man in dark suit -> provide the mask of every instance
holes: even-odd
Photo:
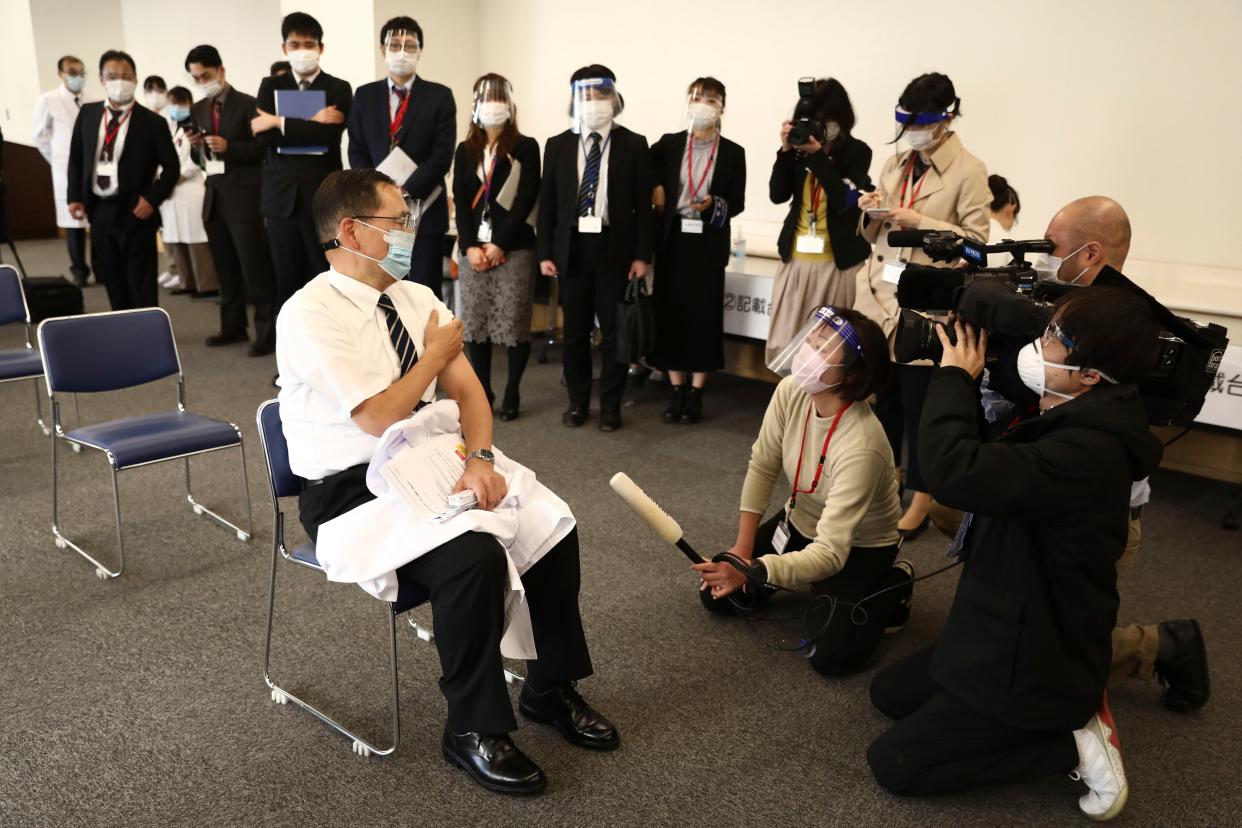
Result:
[[[260,206],[263,148],[250,131],[250,122],[257,112],[256,99],[229,86],[219,51],[212,45],[198,45],[189,52],[184,65],[204,97],[191,106],[194,131],[189,135],[208,172],[202,214],[214,263],[220,279],[220,331],[206,338],[209,348],[248,340],[247,301],[254,306],[255,337],[247,352],[254,357],[272,354],[275,342],[275,281]]]
[[[328,173],[342,169],[340,146],[353,95],[349,83],[319,70],[319,58],[323,51],[323,28],[313,16],[295,11],[282,19],[282,48],[292,66],[292,74],[263,79],[257,95],[258,114],[251,121],[252,132],[268,152],[262,180],[261,211],[265,218],[276,277],[277,310],[297,289],[328,268],[312,219],[312,196]],[[325,92],[325,106],[308,119],[281,115],[277,111],[277,91],[316,90]],[[292,151],[307,147],[328,148],[310,155]]]
[[[415,203],[411,208],[419,222],[411,269],[407,278],[428,287],[439,297],[443,270],[444,238],[448,229],[448,196],[444,179],[450,168],[456,143],[455,103],[450,88],[415,76],[424,41],[422,29],[414,19],[403,16],[386,21],[380,32],[380,46],[389,74],[385,79],[358,87],[349,120],[349,159],[352,168],[378,167],[398,147],[417,168],[398,183]]]
[[[547,141],[538,215],[537,248],[542,275],[560,278],[560,296],[564,317],[563,367],[570,400],[561,422],[568,427],[581,427],[588,415],[592,377],[591,337],[596,317],[601,330],[600,431],[611,432],[621,427],[620,409],[626,376],[625,365],[616,361],[617,309],[628,280],[646,277],[653,246],[652,192],[649,150],[646,138],[612,122],[625,106],[615,87],[615,74],[605,66],[591,65],[576,71],[571,79],[574,127]]]
[[[180,164],[166,119],[135,103],[136,68],[132,57],[123,51],[108,50],[100,58],[100,80],[107,91],[107,101],[84,104],[74,126],[68,164],[67,202],[73,218],[90,218],[92,255],[97,277],[105,284],[113,310],[158,306],[156,231],[159,226],[158,206],[171,194],[179,178]]]

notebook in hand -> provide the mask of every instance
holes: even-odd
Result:
[[[324,90],[275,90],[275,107],[277,116],[297,118],[308,120],[326,106],[326,94]],[[326,155],[329,147],[321,145],[310,146],[283,146],[276,148],[279,155]]]

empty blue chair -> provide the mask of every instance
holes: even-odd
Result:
[[[52,433],[43,421],[37,381],[43,377],[43,367],[39,352],[33,346],[29,314],[18,271],[12,265],[0,265],[0,326],[20,322],[25,326],[26,347],[0,350],[0,383],[33,380],[35,396],[37,423],[46,436]]]
[[[195,514],[208,516],[236,532],[238,539],[248,541],[253,531],[243,440],[240,429],[232,423],[192,414],[185,409],[185,383],[168,313],[159,307],[47,319],[40,323],[37,334],[52,411],[53,533],[58,548],[71,548],[95,565],[99,578],[116,578],[124,569],[124,546],[117,472],[168,460],[185,460],[186,497]],[[113,572],[64,535],[59,524],[58,501],[57,443],[62,442],[99,450],[107,457],[112,475],[119,565]],[[174,375],[178,377],[176,410],[135,416],[64,430],[60,418],[58,394],[113,391],[132,387]],[[248,527],[245,531],[195,500],[191,487],[189,457],[228,448],[239,449]]]

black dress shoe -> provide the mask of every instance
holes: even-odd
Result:
[[[572,406],[564,412],[562,416],[562,424],[568,427],[577,428],[584,424],[587,418],[587,409],[580,407]]]
[[[194,291],[188,288],[176,287],[169,290],[170,295],[193,295]]]
[[[571,744],[598,750],[612,750],[619,746],[620,741],[618,731],[611,722],[586,702],[576,689],[575,682],[566,682],[543,692],[536,692],[529,683],[524,685],[520,695],[518,709],[523,716],[534,721],[555,726]]]
[[[674,424],[680,422],[681,415],[684,408],[687,394],[687,386],[684,384],[671,386],[672,390],[670,400],[663,414],[663,419],[665,423]]]
[[[191,296],[191,299],[205,299],[217,297],[219,296],[219,290],[209,290],[205,291],[194,291]]]
[[[627,377],[629,385],[636,388],[642,387],[652,372],[652,369],[646,367],[641,365],[630,366],[627,372]]]
[[[222,332],[208,336],[205,342],[207,347],[218,347],[238,343],[248,342],[248,336],[244,331],[231,333]]]
[[[261,357],[274,353],[274,344],[269,342],[260,342],[256,341],[249,346],[246,353],[250,357]]]
[[[701,418],[702,412],[703,388],[690,387],[686,400],[680,415],[680,423],[689,425],[697,424]]]
[[[603,432],[613,432],[622,428],[622,420],[619,410],[603,410],[600,414],[599,430]]]
[[[546,788],[547,780],[542,770],[515,746],[508,734],[491,736],[472,732],[460,735],[456,734],[446,725],[442,740],[442,752],[446,761],[463,769],[481,787],[497,793],[512,795],[536,795]]]
[[[1159,624],[1159,634],[1161,638],[1167,637],[1172,643],[1172,655],[1166,660],[1156,659],[1155,672],[1165,688],[1162,700],[1165,707],[1174,712],[1185,713],[1200,709],[1210,698],[1210,683],[1205,644],[1197,619],[1166,621]]]
[[[520,396],[518,392],[507,388],[504,397],[499,414],[501,421],[511,421],[516,419],[519,415],[520,401]]]

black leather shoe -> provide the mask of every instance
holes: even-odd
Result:
[[[619,410],[601,410],[600,415],[599,430],[603,432],[612,432],[618,430],[622,427],[622,420]]]
[[[665,423],[674,424],[679,422],[684,408],[687,395],[687,386],[683,384],[671,386],[671,394],[669,402],[663,414],[663,419]]]
[[[194,291],[191,296],[191,298],[196,300],[214,298],[219,296],[219,290],[208,290],[204,291]]]
[[[587,418],[587,410],[580,407],[572,406],[564,412],[562,416],[562,424],[567,427],[577,428],[583,425]]]
[[[529,683],[524,685],[519,698],[518,709],[523,716],[533,721],[555,726],[570,743],[595,750],[611,750],[617,748],[620,742],[619,735],[614,725],[584,700],[577,691],[575,682],[566,682],[543,692],[535,692]]]
[[[274,344],[269,342],[260,342],[256,341],[249,346],[246,353],[250,357],[261,357],[274,353]]]
[[[690,425],[697,424],[701,418],[702,412],[703,388],[690,387],[680,417],[680,423]]]
[[[1160,638],[1168,637],[1173,643],[1173,655],[1166,661],[1156,660],[1155,671],[1160,681],[1165,687],[1162,702],[1167,709],[1181,713],[1191,712],[1202,708],[1210,696],[1210,683],[1205,644],[1199,624],[1196,619],[1164,621],[1158,625]]]
[[[511,421],[516,419],[519,415],[520,401],[520,397],[516,392],[512,393],[507,391],[505,395],[499,412],[499,416],[502,421]]]
[[[456,734],[446,725],[442,739],[442,752],[446,761],[465,770],[472,780],[485,789],[507,795],[533,795],[541,793],[547,786],[546,776],[538,766],[516,747],[508,734],[490,736],[472,732],[460,735]]]
[[[189,295],[193,298],[194,291],[188,288],[176,287],[169,290],[170,295]]]
[[[248,335],[244,332],[227,333],[223,332],[208,336],[205,342],[207,347],[218,347],[238,343],[248,342]]]

